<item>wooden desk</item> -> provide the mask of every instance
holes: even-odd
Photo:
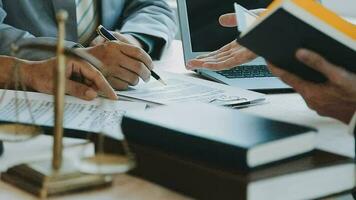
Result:
[[[241,111],[280,120],[313,126],[320,130],[317,145],[320,148],[340,153],[344,155],[353,156],[353,148],[354,142],[353,137],[347,134],[347,126],[339,122],[332,119],[319,117],[316,113],[307,108],[302,98],[296,94],[281,94],[277,95],[269,95],[265,104],[263,105],[242,109]],[[148,199],[157,200],[164,199],[183,200],[189,198],[154,184],[128,175],[120,175],[116,177],[114,185],[112,187],[51,198],[52,199],[75,200],[84,199],[88,200],[95,199],[107,200],[116,199],[134,200],[135,199]],[[18,158],[17,161],[21,161],[30,159],[35,154],[40,157],[39,154],[50,150],[51,144],[49,136],[42,136],[33,141],[17,144],[6,144],[6,148],[5,155],[0,160],[0,170],[3,170],[12,163],[13,158]],[[176,40],[167,52],[162,61],[156,62],[156,67],[161,70],[163,69],[171,72],[193,74],[185,70],[184,65],[181,43]],[[36,199],[35,197],[0,181],[0,199],[22,199],[29,200]],[[68,141],[65,144],[74,146],[75,142]],[[350,195],[336,199],[351,199]]]

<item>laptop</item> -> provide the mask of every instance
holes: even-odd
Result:
[[[237,3],[247,9],[264,8],[272,1],[270,0],[186,0],[178,0],[178,9],[184,54],[185,63],[194,58],[200,55],[205,54],[218,49],[236,39],[238,33],[236,28],[225,28],[220,25],[218,21],[220,15],[234,12],[234,3]],[[200,69],[196,70],[197,73],[212,80],[232,86],[255,91],[274,91],[289,89],[291,88],[278,78],[273,76],[267,67],[266,61],[261,57],[259,57],[253,61],[228,70],[218,71],[214,71],[206,69]]]

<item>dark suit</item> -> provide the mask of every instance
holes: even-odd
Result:
[[[60,9],[68,10],[69,18],[67,22],[66,38],[68,47],[73,47],[77,45],[78,38],[77,31],[76,9],[75,0],[0,0],[0,54],[6,55],[10,55],[10,44],[16,42],[20,43],[33,42],[37,42],[54,43],[57,35],[57,26],[55,18],[55,13]],[[159,58],[164,48],[175,36],[176,27],[174,14],[164,0],[97,0],[100,14],[100,23],[109,29],[114,30],[118,29],[123,33],[129,33],[143,42],[146,49],[153,58]],[[21,57],[29,59],[42,59],[50,56],[48,53],[32,52],[25,52]]]

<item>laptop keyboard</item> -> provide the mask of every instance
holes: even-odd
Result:
[[[266,65],[246,65],[244,66],[240,66],[233,68],[229,70],[217,71],[217,73],[222,75],[229,79],[240,78],[247,78],[266,77],[273,77],[273,75],[268,69]]]

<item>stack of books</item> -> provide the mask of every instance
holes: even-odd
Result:
[[[132,174],[162,185],[166,187],[198,199],[247,199],[251,200],[268,199],[314,199],[351,191],[355,185],[355,167],[352,159],[315,149],[316,129],[272,120],[242,113],[237,110],[202,104],[177,104],[168,106],[160,107],[141,112],[132,112],[125,115],[122,124],[122,129],[136,155],[137,161],[137,167]]]

